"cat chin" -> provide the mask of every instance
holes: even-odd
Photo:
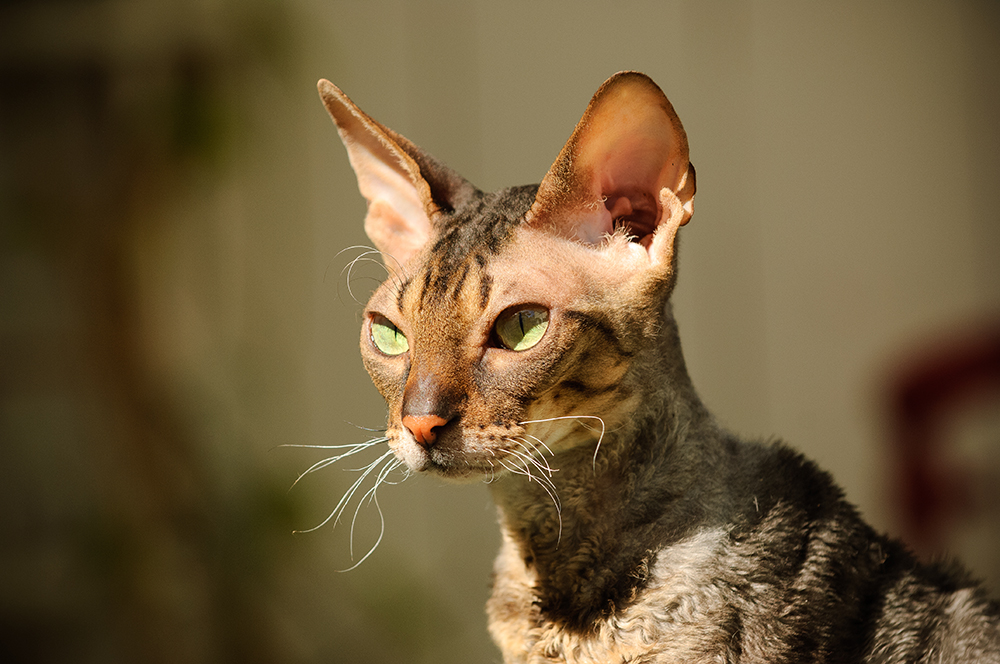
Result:
[[[469,472],[468,470],[459,474],[455,474],[445,469],[443,473],[432,472],[431,474],[449,484],[460,485],[466,485],[484,482],[489,480],[488,474],[478,471]]]
[[[442,480],[450,484],[463,485],[476,483],[490,480],[490,473],[479,469],[461,468],[439,464],[429,460],[427,463],[420,467],[415,467],[409,466],[411,471],[424,475],[432,476]]]

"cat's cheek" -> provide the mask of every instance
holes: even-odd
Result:
[[[395,357],[386,357],[379,354],[375,350],[362,346],[362,357],[363,363],[374,385],[384,399],[391,412],[401,400],[409,365],[408,354]]]

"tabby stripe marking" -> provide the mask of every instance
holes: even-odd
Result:
[[[479,304],[481,310],[485,310],[489,302],[492,288],[492,277],[485,273],[480,280],[480,300]]]
[[[600,319],[590,314],[578,311],[568,310],[562,313],[567,318],[574,320],[579,323],[582,328],[594,330],[601,334],[610,345],[612,345],[616,353],[624,358],[630,358],[636,353],[627,350],[622,346],[618,337],[612,327]]]

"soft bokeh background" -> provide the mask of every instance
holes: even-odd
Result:
[[[349,523],[295,535],[323,521],[356,475],[334,467],[292,481],[329,452],[280,445],[328,445],[363,440],[384,421],[380,399],[366,378],[356,346],[359,312],[342,271],[364,243],[363,206],[343,149],[314,91],[317,78],[331,78],[366,110],[487,188],[540,180],[600,82],[621,68],[645,70],[666,90],[687,127],[699,179],[696,215],[684,230],[677,312],[694,381],[721,421],[751,437],[783,436],[832,471],[870,520],[882,529],[913,535],[900,494],[898,386],[924,363],[995,343],[1000,294],[1000,12],[991,0],[806,3],[795,0],[715,1],[205,0],[176,1],[8,0],[0,5],[0,629],[0,660],[42,662],[496,662],[482,610],[498,533],[485,486],[447,486],[419,477],[379,491],[386,533],[376,553],[350,573]],[[930,466],[954,469],[971,499],[948,502],[915,547],[956,550],[997,586],[997,522],[1000,408],[988,380],[938,422]],[[359,511],[354,556],[358,559],[379,536],[379,512],[370,504]],[[361,300],[372,287],[362,275],[351,285]]]

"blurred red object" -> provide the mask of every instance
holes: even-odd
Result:
[[[893,459],[896,470],[896,501],[904,536],[918,551],[925,554],[956,553],[952,533],[957,525],[988,518],[996,529],[1000,527],[995,518],[1000,468],[996,465],[1000,455],[1000,417],[995,417],[1000,411],[1000,324],[991,324],[966,333],[952,336],[910,355],[891,383],[891,412],[893,431]],[[986,422],[986,444],[969,447],[961,442],[964,421],[977,418]],[[977,437],[983,438],[981,425]]]

